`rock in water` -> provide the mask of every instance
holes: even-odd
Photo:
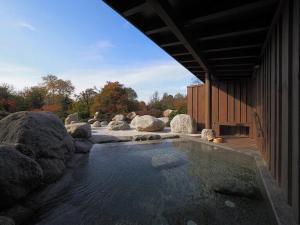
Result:
[[[190,134],[195,132],[196,130],[196,125],[194,121],[190,115],[183,114],[179,114],[175,116],[170,123],[171,128],[171,132],[176,133],[183,133]]]
[[[112,121],[124,121],[125,120],[125,116],[121,114],[119,114],[115,115],[112,119]]]
[[[201,137],[202,139],[210,141],[214,139],[214,134],[212,129],[203,129],[201,132]]]
[[[116,121],[111,121],[108,125],[108,129],[111,130],[126,130],[130,129],[130,128],[129,124],[125,121],[122,121],[118,120]]]
[[[134,135],[132,138],[133,141],[140,141],[153,140],[157,140],[161,139],[161,136],[160,135],[152,134],[144,134],[142,135]]]
[[[66,128],[69,134],[74,138],[90,138],[91,136],[91,125],[88,123],[74,123],[72,124],[66,125]]]
[[[65,120],[65,125],[71,124],[73,122],[77,123],[78,121],[79,123],[79,118],[78,113],[74,113],[69,115],[68,115]]]
[[[12,146],[0,145],[0,200],[0,208],[8,207],[18,200],[24,197],[31,191],[40,185],[42,181],[43,173],[42,169],[36,161],[29,157],[21,153]]]
[[[226,200],[225,203],[226,206],[231,208],[235,208],[235,203],[229,200]]]
[[[165,126],[164,127],[164,122],[152,116],[148,115],[138,117],[135,121],[135,127],[137,131],[146,131],[148,132],[161,131],[163,130]]]
[[[189,220],[187,221],[187,225],[197,225],[197,223],[193,222],[195,221]]]
[[[75,144],[75,153],[89,153],[91,148],[93,147],[93,142],[92,144],[89,140],[83,139],[76,139],[74,140]]]
[[[9,115],[0,121],[0,143],[10,145],[14,145],[18,151],[30,157],[40,164],[43,171],[43,182],[50,183],[59,178],[63,173],[66,161],[71,157],[74,152],[74,145],[72,137],[67,132],[64,125],[58,117],[52,113],[48,112],[18,112]],[[53,171],[61,171],[57,173],[53,173]]]

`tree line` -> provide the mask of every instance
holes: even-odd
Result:
[[[21,91],[17,91],[10,85],[5,83],[0,85],[0,110],[9,112],[26,111],[49,111],[54,113],[63,119],[70,113],[78,112],[81,119],[86,119],[92,116],[95,112],[99,112],[100,116],[104,119],[108,119],[117,113],[126,113],[134,111],[138,111],[142,114],[146,114],[153,109],[162,111],[166,109],[174,109],[184,113],[186,112],[186,96],[181,94],[172,95],[165,93],[160,97],[157,91],[151,97],[149,102],[139,101],[137,99],[138,97],[136,91],[129,87],[125,87],[122,83],[107,81],[105,85],[100,90],[95,87],[86,89],[77,94],[74,94],[75,88],[70,80],[66,80],[60,79],[54,75],[50,74],[42,77],[42,82],[35,86],[25,88]]]

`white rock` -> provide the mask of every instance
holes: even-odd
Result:
[[[66,125],[66,128],[69,134],[74,138],[87,138],[91,137],[91,125],[88,123],[74,123],[72,124]]]
[[[168,127],[170,124],[170,122],[169,117],[159,117],[161,118],[157,118],[162,121],[163,121],[164,125],[166,126],[164,127]]]
[[[135,118],[131,121],[130,126],[132,128],[136,128],[136,123],[137,119],[141,116],[137,115],[138,116],[134,117]]]
[[[134,118],[137,114],[135,112],[132,112],[128,113],[126,117],[128,117],[126,118],[130,120],[134,119]]]
[[[74,113],[69,115],[68,115],[65,120],[65,125],[71,124],[73,122],[77,123],[78,121],[79,123],[79,118],[78,113]]]
[[[185,133],[189,134],[194,133],[196,129],[196,125],[194,121],[191,116],[190,116],[186,114],[179,114],[175,116],[170,123],[171,128],[171,132],[176,133]]]
[[[116,121],[111,121],[108,125],[108,129],[111,130],[126,130],[130,129],[130,128],[129,124],[125,121],[122,121],[118,120]]]
[[[94,128],[98,127],[101,127],[101,123],[99,121],[95,121],[92,125],[92,127],[96,127]]]
[[[158,131],[162,131],[164,128],[165,127],[163,121],[160,120],[152,116],[148,115],[144,115],[137,118],[135,122],[135,127],[137,131],[144,131],[151,132]]]
[[[125,120],[125,116],[121,114],[119,114],[115,115],[112,119],[112,121],[124,121]]]
[[[102,121],[101,120],[100,125],[103,127],[108,125],[108,122],[106,121]]]
[[[174,111],[170,109],[168,109],[163,112],[163,117],[169,117],[169,115]]]
[[[214,134],[212,129],[203,129],[201,132],[201,137],[202,139],[210,141],[211,140],[214,138]]]
[[[88,123],[92,124],[97,121],[96,119],[92,118],[93,119],[89,119],[88,122]]]
[[[94,117],[95,121],[96,120],[100,119],[98,118],[99,116],[99,112],[95,112]]]

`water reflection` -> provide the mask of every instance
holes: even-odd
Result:
[[[254,225],[271,225],[271,218],[268,213],[268,206],[261,196],[259,191],[254,161],[250,157],[232,152],[212,149],[212,147],[191,142],[168,142],[157,144],[133,145],[95,145],[88,158],[77,167],[73,174],[73,180],[69,188],[51,200],[47,201],[32,224],[41,225],[171,225],[201,225],[229,225],[233,224]]]

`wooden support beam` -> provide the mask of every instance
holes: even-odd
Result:
[[[245,56],[229,57],[223,57],[209,58],[208,61],[218,61],[227,60],[242,59],[256,59],[260,57],[253,55],[250,56]]]
[[[177,17],[172,14],[172,12],[171,8],[166,1],[151,0],[147,0],[147,3],[152,6],[153,10],[157,13],[167,26],[171,29],[173,33],[177,38],[197,61],[207,72],[208,68],[202,56],[198,51],[196,45],[193,40],[189,35],[184,29],[183,25],[178,21]],[[174,56],[173,53],[172,56]]]
[[[167,31],[170,29],[166,26],[162,27],[161,27],[153,29],[146,31],[145,32],[146,35],[150,35],[166,31]]]
[[[181,45],[183,44],[180,42],[169,42],[171,43],[160,44],[160,47],[167,47]]]
[[[240,63],[238,64],[224,64],[214,65],[214,67],[231,67],[246,66],[255,66],[255,64],[253,63]]]
[[[124,11],[122,14],[126,17],[128,17],[140,12],[147,7],[147,3],[143,3],[138,5],[134,7],[133,7],[128,10]]]
[[[227,47],[222,48],[210,49],[204,50],[202,51],[203,53],[218,52],[226,51],[237,50],[243,49],[258,48],[262,46],[262,44],[252,44],[250,45],[237,46]]]
[[[230,69],[226,70],[215,70],[215,73],[219,73],[228,72],[236,73],[239,72],[237,73],[241,72],[245,72],[249,73],[250,72],[251,73],[253,71],[249,70],[241,70]]]
[[[203,67],[199,66],[184,66],[188,69],[201,69]]]
[[[190,53],[189,52],[185,52],[183,53],[172,53],[171,56],[183,56],[190,55]]]
[[[193,62],[197,62],[197,61],[193,59],[191,60],[180,60],[181,63],[188,63]]]
[[[211,86],[210,75],[207,71],[205,74],[205,128],[207,129],[211,129],[212,125],[211,122],[211,114],[212,116],[211,107]]]
[[[276,0],[263,0],[259,1],[241,6],[237,7],[227,10],[215,13],[205,16],[196,18],[189,21],[188,22],[185,26],[190,26],[201,23],[206,22],[217,20],[223,20],[224,18],[242,15],[242,14],[247,13],[249,13],[251,11],[255,11],[260,8],[271,6],[271,5],[276,4]]]
[[[245,35],[256,33],[267,31],[268,31],[269,27],[263,27],[259,28],[245,30],[237,31],[236,32],[224,33],[216,35],[206,36],[195,39],[200,42],[202,41],[213,40],[225,38],[232,37],[236,37],[240,36]]]
[[[195,73],[205,73],[205,71],[201,70],[197,70],[189,69],[190,72]]]

